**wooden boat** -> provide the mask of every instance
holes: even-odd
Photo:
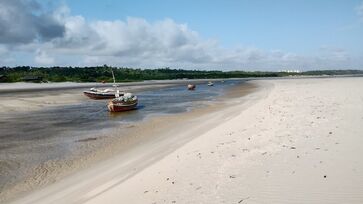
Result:
[[[187,90],[195,90],[196,86],[197,85],[192,84],[188,84],[187,88],[189,89]]]
[[[102,99],[112,99],[116,97],[115,94],[116,93],[114,89],[105,89],[103,90],[92,88],[90,90],[82,92],[86,95],[86,96],[92,99],[97,99],[95,100]],[[123,93],[122,93],[119,95],[123,95]]]
[[[109,102],[107,106],[109,111],[112,112],[119,112],[132,110],[137,108],[138,101],[137,96],[133,95],[130,93],[125,93],[124,95],[116,98],[110,101]]]
[[[113,87],[115,87],[117,91],[114,91],[116,90],[111,88],[105,89],[101,89],[91,88],[90,90],[82,92],[86,95],[86,96],[92,99],[112,99],[123,95],[123,93],[119,93],[115,80],[115,77],[112,69],[111,67],[111,71],[113,79]],[[106,81],[102,81],[103,84]]]

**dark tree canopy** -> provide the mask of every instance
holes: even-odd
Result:
[[[292,75],[330,75],[353,74],[363,74],[363,70],[331,70],[311,71],[300,73],[273,72],[249,71],[212,71],[194,70],[172,69],[168,68],[152,69],[127,68],[123,67],[110,67],[106,65],[93,67],[32,67],[28,66],[8,67],[0,67],[0,82],[9,82],[32,81],[37,82],[41,81],[60,82],[68,81],[75,82],[112,82],[113,80],[111,70],[113,70],[117,82],[152,80],[181,79],[202,79],[225,78],[236,78],[259,77],[278,77]]]

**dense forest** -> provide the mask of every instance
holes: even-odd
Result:
[[[331,70],[311,71],[299,73],[276,72],[246,71],[212,71],[190,70],[163,68],[157,69],[139,69],[119,67],[112,67],[105,65],[101,66],[93,67],[32,67],[28,66],[8,67],[0,67],[0,82],[18,82],[22,81],[45,82],[62,82],[66,81],[77,82],[112,82],[113,80],[111,70],[113,70],[117,82],[152,80],[181,79],[197,79],[230,78],[262,77],[278,77],[292,75],[331,75],[354,74],[363,74],[363,70]]]

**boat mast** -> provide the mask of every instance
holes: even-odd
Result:
[[[115,82],[115,78],[114,73],[112,69],[112,68],[111,66],[111,71],[113,79],[114,86],[116,86]]]
[[[116,85],[114,73],[112,69],[112,68],[111,66],[111,71],[113,79],[113,86],[117,88],[116,89],[115,96],[118,97],[119,97],[119,93],[118,86]]]

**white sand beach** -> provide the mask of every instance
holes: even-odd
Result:
[[[13,203],[88,203],[92,204],[133,203],[265,203],[363,203],[363,147],[363,78],[346,78],[298,79],[259,80],[251,82],[260,86],[259,90],[244,97],[240,104],[220,110],[162,132],[159,139],[145,142],[126,154],[118,155],[91,168],[68,177],[61,181],[18,199]]]

